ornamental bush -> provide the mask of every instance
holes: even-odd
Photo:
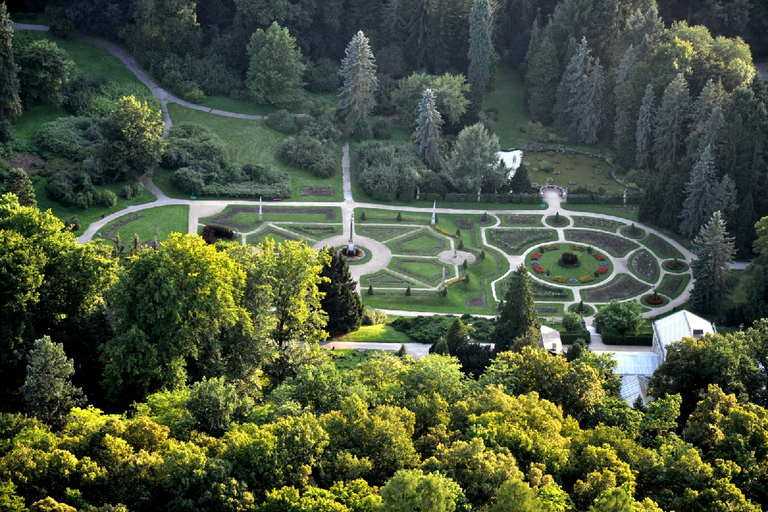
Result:
[[[281,109],[269,115],[265,121],[265,124],[269,127],[279,132],[287,134],[294,134],[298,132],[299,127],[295,116],[284,109]]]

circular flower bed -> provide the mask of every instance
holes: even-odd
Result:
[[[568,307],[568,311],[573,312],[585,316],[591,316],[595,311],[593,307],[587,304],[583,304],[583,310],[579,310],[579,304],[577,303]]]
[[[529,255],[532,273],[543,279],[558,283],[569,285],[581,285],[592,284],[597,281],[601,281],[603,276],[608,275],[612,268],[601,254],[594,254],[595,258],[579,258],[579,255],[561,249],[558,244],[552,244],[547,246],[543,246]],[[568,262],[575,258],[577,264],[570,266],[563,266],[561,262],[563,258]],[[581,246],[570,245],[571,249],[579,252],[586,250]]]
[[[652,293],[654,294],[649,294],[644,296],[642,300],[643,303],[650,306],[655,307],[661,306],[668,303],[668,299],[661,295],[657,293]]]
[[[674,272],[681,272],[687,270],[688,266],[686,263],[677,259],[667,260],[664,264],[664,269]]]
[[[343,247],[338,250],[338,254],[339,254],[349,263],[355,263],[363,261],[369,255],[364,249],[360,247],[356,247],[354,254],[348,254],[348,247]]]

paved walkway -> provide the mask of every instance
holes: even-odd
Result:
[[[197,233],[200,219],[223,211],[227,206],[236,204],[257,205],[256,201],[195,201],[169,198],[153,183],[150,177],[142,176],[146,188],[158,198],[154,202],[128,207],[91,224],[79,239],[80,244],[89,241],[106,224],[126,214],[160,206],[173,205],[189,205],[189,233]],[[343,234],[338,236],[318,241],[314,247],[346,245],[352,232],[351,223],[355,208],[370,208],[406,212],[423,212],[429,208],[358,203],[354,200],[351,186],[349,148],[346,142],[342,153],[343,202],[280,202],[285,206],[305,207],[310,206],[339,206],[342,212]],[[176,103],[185,107],[227,117],[262,121],[266,116],[243,114],[218,110],[188,102],[163,89],[147,76],[131,56],[114,44],[94,36],[80,35],[85,39],[103,47],[122,61],[125,65],[161,102],[164,121],[164,137],[173,123],[167,109],[167,103]],[[573,216],[583,214],[561,209],[562,200],[557,191],[547,190],[542,200],[547,204],[546,209],[524,210],[497,210],[489,213],[495,220],[493,225],[481,227],[481,238],[484,245],[495,247],[488,240],[487,231],[501,225],[500,216],[510,214],[529,214],[549,216],[558,213],[569,222],[563,227],[546,227],[557,230],[558,242],[565,242],[565,229],[574,226]],[[387,268],[392,258],[392,252],[382,243],[367,237],[356,235],[354,239],[355,244],[368,248],[373,252],[372,259],[364,264],[351,266],[351,274],[359,282],[362,275],[371,274]],[[498,302],[496,283],[507,278],[521,263],[525,264],[528,251],[523,255],[507,255],[500,248],[494,247],[506,256],[510,271],[492,283],[493,301]],[[670,311],[688,301],[692,287],[692,279],[683,293],[662,307],[646,312],[643,316],[653,316]],[[637,226],[664,239],[682,253],[686,262],[690,264],[694,255],[684,247],[655,229],[636,223]],[[633,250],[627,257],[610,258],[614,266],[614,273],[630,273],[628,266]],[[564,303],[565,308],[581,300],[581,291],[594,287],[604,286],[604,281],[594,285],[570,288],[574,293],[574,300]],[[49,31],[48,26],[13,23],[12,28],[19,30]],[[437,213],[478,214],[478,210],[437,208]],[[589,213],[591,217],[626,223],[626,219],[610,215]],[[433,312],[412,312],[389,310],[388,313],[403,315],[429,315]],[[731,268],[744,268],[745,263],[734,263]],[[651,286],[658,287],[664,272],[660,272],[660,278]],[[657,264],[661,265],[662,259],[654,255]],[[647,291],[634,298],[638,301]],[[579,227],[580,231],[591,228]],[[532,279],[540,279],[533,274]]]

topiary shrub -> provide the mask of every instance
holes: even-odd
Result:
[[[405,292],[405,296],[411,296],[411,288],[412,287],[408,286]]]
[[[205,225],[203,229],[202,236],[203,240],[210,244],[214,244],[217,238],[225,238],[231,240],[235,238],[235,232],[223,226],[215,225]]]
[[[572,267],[578,265],[579,261],[578,257],[575,253],[565,252],[561,256],[560,261],[561,265],[567,267]]]

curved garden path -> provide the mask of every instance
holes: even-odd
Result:
[[[151,177],[144,175],[142,180],[148,190],[156,196],[155,202],[131,206],[107,216],[91,224],[77,240],[81,243],[88,242],[108,223],[129,213],[167,205],[189,205],[189,233],[197,233],[200,219],[220,212],[230,205],[257,205],[258,201],[226,200],[193,200],[168,198],[152,181]],[[251,120],[264,120],[267,116],[242,114],[214,109],[186,101],[163,89],[145,74],[133,58],[116,45],[94,36],[79,35],[85,39],[104,48],[123,62],[126,67],[160,100],[163,114],[165,137],[173,123],[167,109],[168,103],[176,103],[185,107],[221,116]],[[379,209],[404,212],[425,212],[430,208],[361,203],[353,200],[349,164],[349,144],[345,143],[342,152],[343,202],[280,202],[285,206],[303,207],[320,206],[336,206],[342,208],[343,234],[316,242],[315,247],[345,245],[350,238],[350,223],[355,208]],[[499,216],[509,214],[532,214],[548,216],[558,213],[570,222],[564,227],[545,226],[557,231],[559,241],[565,241],[564,229],[574,227],[573,215],[588,216],[626,224],[627,220],[620,217],[594,213],[572,212],[561,208],[562,200],[556,192],[547,191],[543,199],[547,205],[547,209],[523,210],[494,210],[490,215],[496,218],[496,224],[481,228],[481,237],[484,245],[495,248],[506,257],[510,271],[492,282],[493,300],[498,302],[495,284],[504,279],[520,264],[525,262],[525,256],[509,255],[488,241],[486,231],[499,225]],[[383,270],[389,265],[392,255],[385,245],[375,240],[358,235],[354,238],[356,244],[373,249],[372,259],[364,264],[351,266],[351,273],[359,281],[360,276]],[[647,311],[643,316],[653,316],[670,311],[688,301],[693,284],[691,279],[684,292],[664,306]],[[638,227],[661,238],[673,246],[684,255],[684,259],[689,265],[694,255],[684,247],[655,229],[636,223]],[[611,258],[614,265],[614,273],[631,273],[628,268],[628,258]],[[48,26],[13,23],[12,27],[17,30],[49,31]],[[477,214],[479,210],[438,208],[437,213],[466,214]],[[574,291],[574,301],[563,302],[565,308],[580,301],[580,291],[590,286],[569,288]],[[427,312],[384,310],[389,313],[401,315],[429,315],[435,313]],[[651,252],[660,268],[663,260]],[[649,292],[645,292],[633,298],[638,300]],[[602,282],[592,286],[603,286]]]

